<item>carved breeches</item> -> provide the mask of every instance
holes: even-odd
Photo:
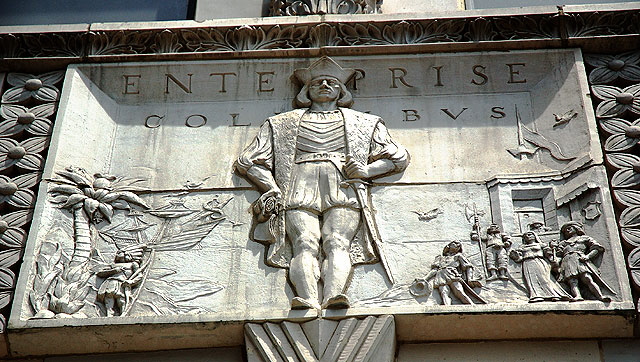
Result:
[[[292,209],[304,209],[319,214],[333,207],[344,207],[356,209],[360,209],[354,190],[350,186],[341,188],[340,184],[344,179],[337,169],[331,162],[325,161],[319,161],[317,162],[306,162],[294,164],[292,170],[292,181],[289,189],[285,197],[285,208],[289,210]]]
[[[122,286],[122,281],[118,279],[114,278],[107,278],[101,285],[99,289],[97,295],[97,299],[102,302],[107,297],[118,298],[124,298],[125,296]]]
[[[590,269],[589,269],[585,263],[579,260],[580,257],[584,255],[584,254],[576,252],[572,252],[565,255],[561,262],[560,274],[559,279],[563,281],[573,278],[577,278],[580,274],[585,273],[591,273]]]
[[[507,269],[508,261],[507,253],[504,247],[488,247],[486,250],[486,262],[488,270]]]

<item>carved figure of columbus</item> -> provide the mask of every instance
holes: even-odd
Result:
[[[235,165],[236,171],[257,187],[262,196],[252,205],[255,216],[251,239],[268,245],[266,260],[267,265],[289,269],[288,276],[296,294],[291,303],[292,309],[304,309],[321,308],[349,308],[349,301],[345,293],[353,265],[376,262],[385,256],[380,252],[379,237],[372,211],[366,181],[379,177],[404,171],[409,163],[409,153],[392,140],[380,117],[348,109],[353,103],[352,96],[344,85],[356,72],[352,69],[344,69],[328,57],[323,57],[307,68],[295,70],[294,75],[304,85],[294,101],[300,108],[268,118],[261,127],[256,137],[240,155]],[[388,266],[383,264],[389,275]]]

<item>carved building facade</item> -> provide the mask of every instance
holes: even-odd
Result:
[[[195,21],[172,21],[0,27],[0,325],[0,357],[10,359],[156,358],[160,360],[272,361],[574,360],[625,361],[639,358],[638,293],[640,286],[640,153],[640,6],[632,3],[466,10],[463,3],[435,3],[428,14],[421,4],[384,1],[273,1],[227,12],[222,20],[204,4],[195,5]]]

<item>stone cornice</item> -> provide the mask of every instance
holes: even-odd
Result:
[[[199,22],[192,21],[135,23],[117,23],[0,27],[0,70],[29,67],[30,60],[46,61],[50,63],[101,62],[136,60],[208,59],[212,58],[294,56],[311,56],[319,54],[357,53],[361,54],[477,50],[501,50],[530,48],[581,47],[588,52],[606,52],[637,49],[640,43],[640,6],[636,4],[614,4],[594,6],[534,7],[530,8],[462,11],[434,14],[344,15],[318,15],[302,17],[280,17],[239,19]]]

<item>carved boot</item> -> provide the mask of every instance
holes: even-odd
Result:
[[[507,280],[509,279],[507,274],[507,270],[502,268],[498,270],[498,278],[502,280]]]
[[[489,276],[487,277],[487,281],[489,281],[496,280],[498,277],[495,269],[490,269],[489,272]]]
[[[294,310],[319,309],[317,310],[321,309],[319,303],[312,301],[299,297],[294,297],[291,302],[291,309]]]
[[[323,304],[323,308],[328,309],[346,309],[350,307],[350,303],[348,297],[343,294],[339,294],[335,296],[330,298]]]

